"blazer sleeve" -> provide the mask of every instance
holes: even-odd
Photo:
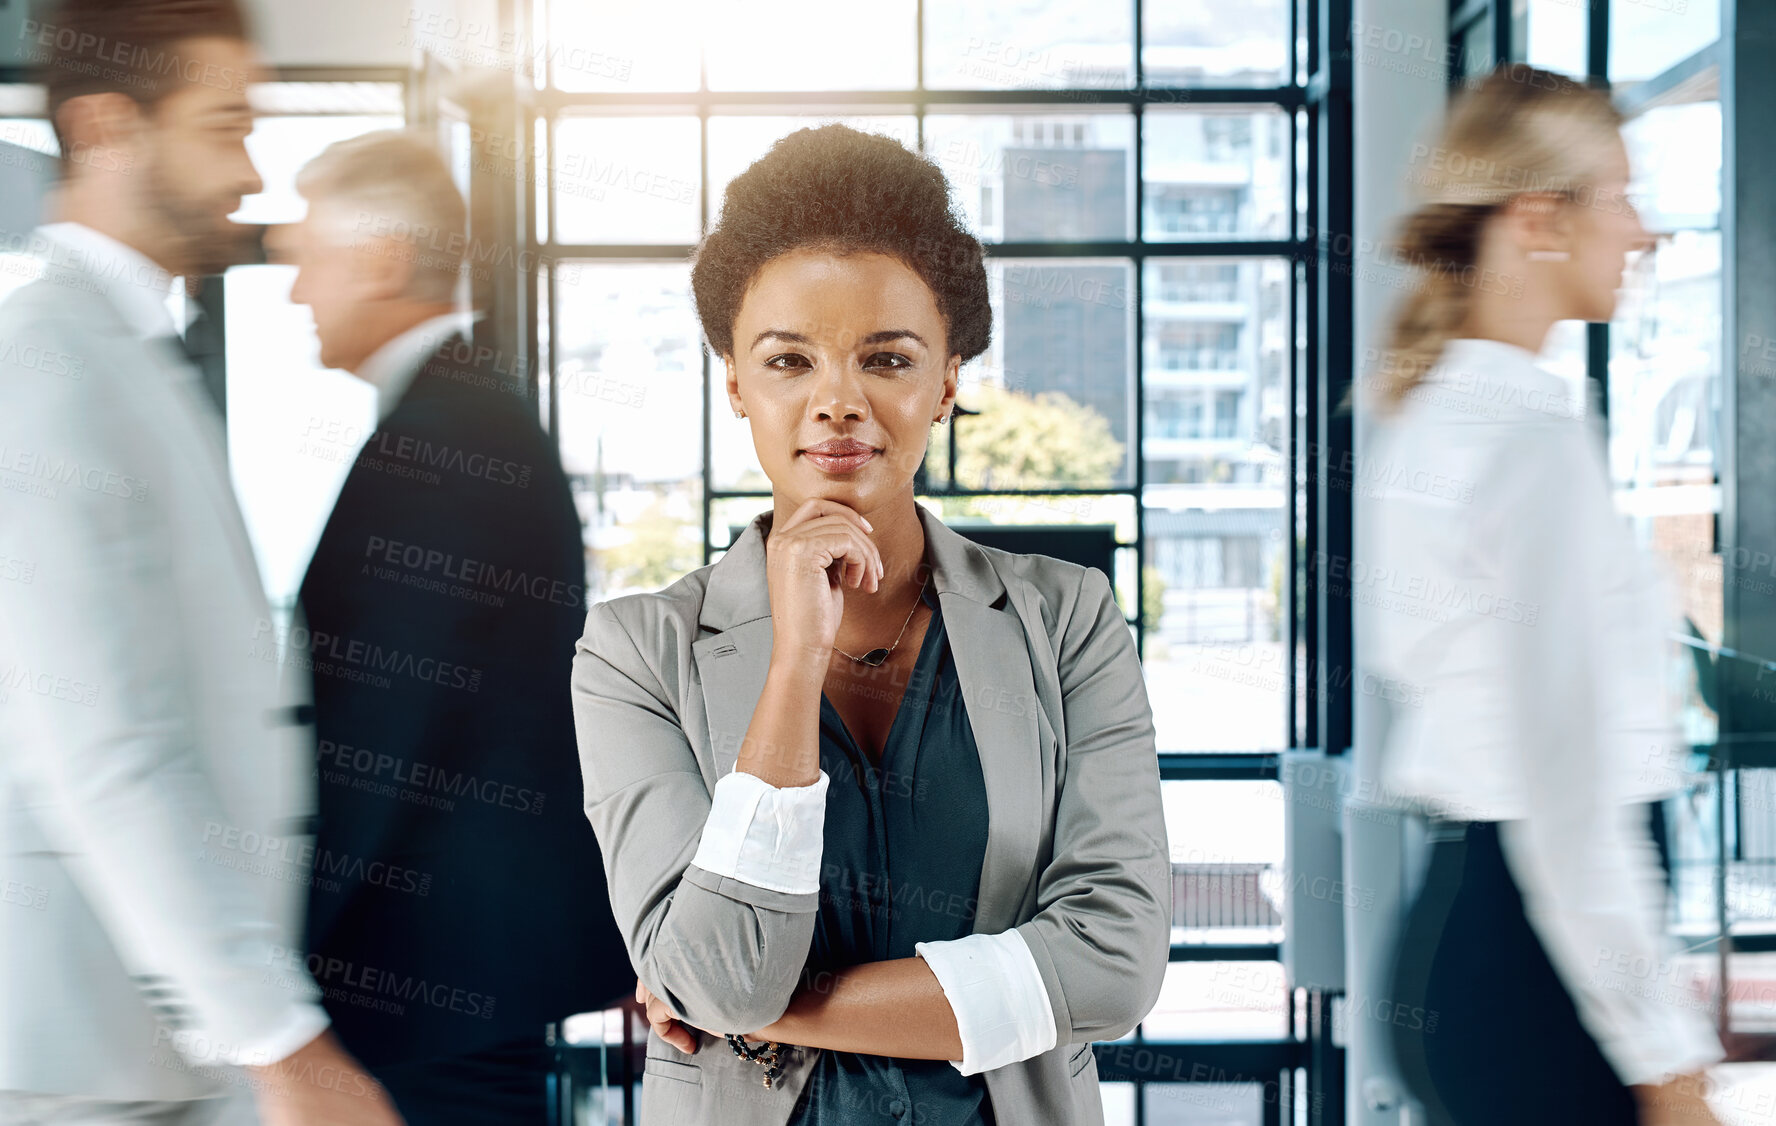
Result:
[[[1168,960],[1172,906],[1170,854],[1160,792],[1155,733],[1141,665],[1126,622],[1100,569],[1085,569],[1071,616],[1062,632],[1059,661],[1066,743],[1064,776],[1058,780],[1052,858],[1038,881],[1038,915],[1017,928],[1041,972],[1061,1044],[1119,1038],[1144,1019],[1157,999]]]
[[[1480,542],[1492,544],[1498,596],[1518,599],[1537,610],[1534,623],[1489,619],[1499,675],[1505,679],[1506,722],[1525,805],[1522,818],[1501,824],[1501,849],[1524,902],[1525,912],[1583,1022],[1624,1084],[1652,1084],[1718,1061],[1722,1053],[1698,999],[1686,997],[1683,976],[1674,972],[1667,940],[1660,927],[1662,884],[1639,808],[1624,802],[1617,776],[1636,764],[1615,762],[1603,732],[1596,655],[1608,641],[1596,590],[1590,589],[1602,521],[1616,519],[1601,458],[1576,427],[1559,434],[1539,429],[1505,452],[1495,468]]]
[[[0,692],[8,729],[24,736],[5,750],[4,769],[29,800],[29,816],[65,858],[72,877],[151,1006],[182,1031],[174,1045],[200,1062],[270,1063],[326,1027],[306,973],[285,970],[281,935],[256,876],[206,860],[206,835],[231,823],[199,749],[187,678],[194,675],[184,628],[169,598],[176,552],[222,550],[222,544],[182,542],[170,516],[155,500],[156,480],[130,457],[132,422],[101,397],[46,386],[43,374],[0,364],[0,382],[12,381],[10,394],[0,391],[0,447],[27,448],[54,465],[78,467],[82,477],[61,482],[52,493],[8,501],[0,529],[0,554],[36,560],[32,583],[0,582],[0,668],[12,683]],[[12,355],[39,349],[79,354],[75,331],[41,324],[14,334]]]
[[[674,1012],[695,1027],[716,1032],[750,1032],[774,1022],[784,1013],[801,979],[814,931],[819,892],[790,893],[713,873],[693,863],[713,804],[711,794],[666,691],[608,602],[593,606],[574,659],[572,688],[587,812],[603,853],[614,913],[639,979]]]

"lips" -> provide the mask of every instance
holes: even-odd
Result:
[[[873,458],[876,452],[871,446],[849,439],[829,441],[802,451],[817,467],[828,473],[847,473],[855,471]]]

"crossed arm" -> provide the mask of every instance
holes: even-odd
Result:
[[[776,1021],[747,1035],[750,1040],[773,1041],[815,1048],[909,1059],[963,1060],[964,1051],[956,1015],[937,978],[923,958],[914,957],[865,964],[822,976],[797,990],[784,1014]],[[651,1027],[665,1040],[685,1053],[695,1053],[699,1039],[638,981],[637,1000],[645,1005]]]

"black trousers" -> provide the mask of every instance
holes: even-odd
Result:
[[[468,1055],[374,1067],[369,1070],[383,1084],[408,1126],[543,1126],[547,1119],[546,1077],[551,1063],[540,1036],[517,1043],[505,1044]]]
[[[1522,898],[1506,866],[1495,822],[1471,822],[1461,825],[1441,824],[1422,891],[1411,909],[1399,940],[1392,984],[1395,1004],[1423,1007],[1424,1019],[1416,1029],[1391,1024],[1395,1051],[1406,1083],[1438,1126],[1569,1126],[1631,1126],[1638,1121],[1637,1105],[1580,1022],[1575,1007],[1524,914]]]

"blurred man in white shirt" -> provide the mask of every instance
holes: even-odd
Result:
[[[23,28],[64,156],[55,222],[33,238],[44,273],[0,308],[0,558],[27,560],[0,587],[0,886],[11,892],[0,906],[0,1122],[201,1122],[245,1110],[248,1089],[267,1124],[398,1123],[386,1097],[335,1043],[298,947],[302,898],[310,867],[311,732],[269,634],[269,612],[225,471],[220,420],[183,352],[165,303],[173,277],[200,271],[244,196],[262,188],[243,144],[254,123],[245,93],[260,65],[233,0],[68,0]]]

